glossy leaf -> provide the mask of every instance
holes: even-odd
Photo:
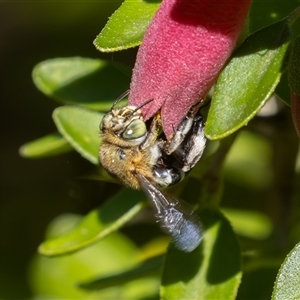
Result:
[[[87,110],[83,108],[77,107],[65,106],[56,108],[53,113],[53,118],[56,125],[59,131],[62,135],[81,155],[94,164],[99,164],[98,151],[100,143],[99,130],[99,125],[102,118],[103,114],[96,112]]]
[[[67,104],[78,104],[93,109],[105,111],[110,109],[113,101],[120,95],[129,88],[131,72],[131,70],[116,62],[112,62],[103,60],[77,57],[71,57],[67,58],[58,58],[47,60],[38,64],[33,71],[33,80],[38,89],[47,95]]]
[[[27,143],[20,147],[19,152],[21,156],[28,158],[39,158],[51,156],[71,151],[73,149],[70,145],[59,133],[54,133],[56,134],[50,134],[43,137]]]
[[[99,51],[106,52],[111,52],[119,50],[122,50],[137,46],[141,43],[145,32],[153,16],[160,4],[159,0],[150,1],[132,0],[125,0],[118,10],[112,15],[104,28],[94,41],[94,44]]]
[[[281,75],[284,69],[285,58],[290,39],[290,33],[287,20],[284,20],[266,27],[250,36],[244,41],[234,54],[232,58],[219,77],[213,97],[206,125],[205,132],[210,139],[220,139],[230,134],[248,123],[255,115],[270,97],[279,81]]]
[[[239,245],[233,232],[227,220],[221,215],[213,211],[206,210],[200,215],[206,231],[203,241],[198,248],[189,254],[179,251],[171,246],[167,254],[163,273],[161,293],[161,299],[167,300],[176,299],[235,299],[237,291],[241,278],[240,253]]]
[[[261,26],[264,26],[271,22],[277,21],[281,19],[285,16],[289,14],[288,18],[292,31],[294,37],[300,34],[300,26],[292,26],[294,21],[297,17],[299,18],[300,5],[300,1],[290,0],[285,1],[284,5],[280,2],[273,0],[269,2],[261,1],[254,1],[251,8],[250,17],[250,23],[255,25],[256,29],[261,23]],[[291,101],[289,85],[288,78],[288,74],[284,73],[281,78],[280,81],[275,90],[276,94],[283,102],[289,106],[291,106]],[[294,82],[295,84],[297,81],[297,72],[300,73],[299,69],[296,73],[296,76]],[[290,59],[289,67],[293,66],[292,59]],[[295,45],[295,39],[292,44]],[[295,67],[294,70],[298,70]]]
[[[272,300],[291,300],[300,299],[300,243],[298,243],[292,251],[288,255],[282,265],[277,276],[272,296]]]
[[[59,237],[45,241],[39,248],[40,253],[47,256],[51,256],[69,253],[78,250],[99,240],[110,234],[111,232],[115,231],[127,222],[141,210],[143,206],[141,199],[141,192],[129,189],[125,189],[109,200],[102,206],[92,211],[86,216],[84,218],[81,223],[68,233]]]

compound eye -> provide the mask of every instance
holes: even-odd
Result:
[[[99,130],[102,131],[103,131],[104,127],[104,120],[106,116],[107,115],[104,115],[100,122],[99,126]]]
[[[127,126],[127,127],[122,136],[125,139],[134,139],[142,137],[147,131],[146,125],[142,120],[138,119],[134,120]]]

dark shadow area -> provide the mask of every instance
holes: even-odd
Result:
[[[227,23],[228,23],[228,16],[224,12],[224,8],[227,12],[232,11],[236,11],[236,15],[239,14],[238,10],[241,9],[235,2],[222,2],[215,0],[209,2],[205,1],[182,1],[178,0],[180,1],[176,1],[171,11],[171,17],[174,21],[182,24],[191,26],[196,27],[200,26],[205,28],[210,31],[227,35],[229,30]],[[212,16],[212,11],[216,12]]]
[[[163,273],[162,282],[163,285],[167,286],[180,281],[187,283],[188,282],[195,277],[199,270],[201,266],[203,259],[203,242],[195,250],[190,253],[186,253],[176,249],[171,243],[170,248],[167,255],[164,268],[167,270],[167,274]]]
[[[213,247],[208,270],[207,275],[207,280],[211,285],[220,283],[224,282],[237,274],[241,270],[240,253],[239,246],[237,242],[236,238],[234,234],[230,234],[231,228],[229,223],[222,215],[220,220],[221,222],[217,238],[215,242]],[[213,216],[211,213],[211,217],[213,220]],[[220,218],[220,215],[217,217]]]
[[[249,272],[245,272],[243,276],[242,283],[238,291],[237,300],[254,300],[252,299],[261,300],[269,300],[271,297],[274,284],[278,270],[276,267],[272,268],[261,268]]]
[[[151,3],[159,3],[163,1],[159,0],[143,0],[144,2]]]
[[[289,41],[291,37],[289,29],[287,25],[287,20],[282,20],[278,22],[270,25],[257,31],[251,35],[247,38],[245,40],[241,46],[237,48],[233,55],[235,57],[239,57],[261,52],[261,55],[265,55],[264,51],[271,50],[275,50],[279,48]]]

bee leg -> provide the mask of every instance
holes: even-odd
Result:
[[[150,126],[149,130],[145,139],[141,144],[140,147],[141,151],[142,150],[146,149],[152,146],[156,143],[157,143],[157,139],[160,133],[161,129],[161,120],[159,115],[156,115],[153,119]],[[162,147],[161,144],[160,147]]]
[[[202,115],[196,115],[193,120],[193,124],[191,129],[181,144],[172,154],[181,165],[181,169],[184,173],[188,173],[196,164],[200,159],[205,148],[206,140],[204,133],[204,123]]]
[[[192,107],[182,121],[178,127],[172,138],[168,141],[167,142],[164,148],[164,152],[168,155],[172,154],[181,144],[184,140],[186,136],[189,132],[193,126],[195,110],[194,107]]]
[[[185,173],[181,170],[177,168],[173,167],[165,167],[155,166],[153,169],[153,176],[155,176],[156,182],[157,187],[161,188],[170,186],[178,183],[185,177]]]
[[[195,115],[192,120],[192,125],[189,131],[185,135],[183,141],[169,156],[163,148],[163,159],[166,165],[171,166],[175,169],[181,170],[186,174],[194,167],[201,157],[205,147],[206,141],[204,134],[204,123],[202,115]],[[181,125],[186,122],[185,120]]]

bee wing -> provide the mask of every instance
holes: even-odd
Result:
[[[167,197],[153,185],[141,174],[137,173],[137,177],[142,189],[146,195],[153,203],[157,211],[156,216],[160,224],[161,228],[171,235],[173,243],[179,249],[185,252],[191,252],[198,246],[203,238],[203,229],[198,217],[188,205],[172,197]]]

